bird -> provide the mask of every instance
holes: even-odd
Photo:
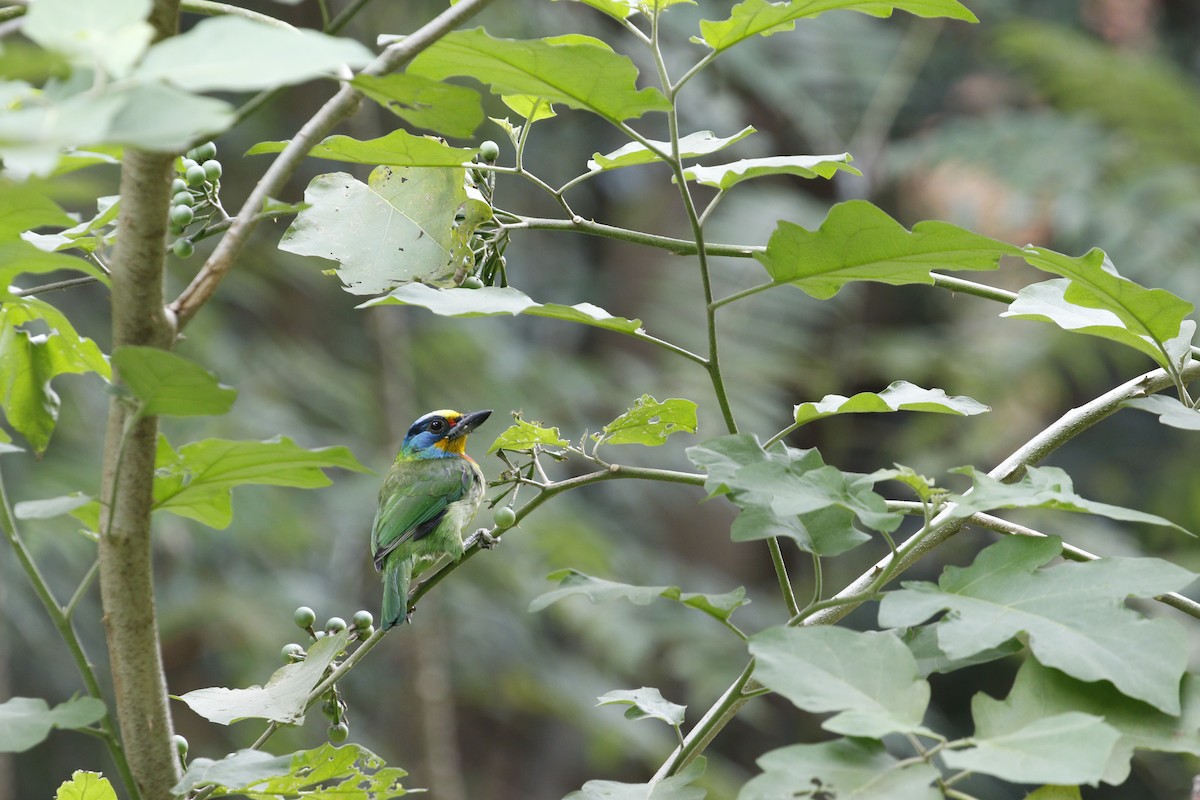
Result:
[[[412,579],[428,566],[447,555],[456,560],[464,553],[463,532],[473,520],[485,492],[485,478],[479,466],[465,451],[467,436],[489,417],[491,409],[465,413],[445,409],[428,412],[412,423],[391,466],[383,479],[371,536],[371,549],[376,570],[382,572],[383,590],[381,625],[384,630],[408,620],[408,591]]]

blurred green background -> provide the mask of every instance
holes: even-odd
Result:
[[[1016,244],[1034,242],[1074,254],[1100,245],[1127,278],[1200,298],[1200,6],[1181,0],[967,0],[981,26],[836,12],[726,53],[684,91],[682,128],[728,135],[750,123],[760,131],[720,158],[851,151],[864,178],[839,174],[832,182],[767,179],[735,189],[706,227],[710,241],[763,245],[779,218],[815,227],[836,200],[868,198],[905,223],[942,218]],[[745,585],[754,604],[737,613],[742,629],[755,631],[785,618],[764,544],[728,541],[733,506],[690,487],[620,481],[560,496],[504,538],[503,547],[473,559],[421,603],[413,626],[387,638],[343,684],[353,739],[406,770],[437,799],[556,800],[591,778],[644,782],[674,746],[670,729],[593,705],[608,690],[655,686],[696,720],[745,664],[742,646],[714,621],[672,604],[594,606],[576,599],[529,615],[528,602],[549,588],[544,575],[567,565],[612,580],[718,593]],[[701,430],[658,449],[612,448],[610,459],[689,470],[682,448],[725,432],[705,376],[695,365],[602,331],[531,318],[454,321],[395,306],[360,311],[319,264],[274,249],[287,224],[263,223],[248,251],[177,347],[241,392],[231,415],[162,425],[174,445],[209,436],[263,439],[282,433],[309,447],[344,444],[381,475],[410,420],[431,408],[496,409],[468,448],[493,478],[502,465],[484,452],[515,409],[574,438],[609,421],[643,393],[699,401]],[[859,285],[823,303],[787,287],[722,309],[723,360],[742,427],[765,438],[789,422],[792,405],[834,393],[877,391],[898,378],[971,396],[994,408],[985,418],[853,415],[807,426],[789,441],[844,469],[868,471],[900,461],[937,478],[961,463],[988,468],[1066,410],[1153,365],[1131,351],[1032,322],[1000,320],[998,304],[928,288]],[[217,532],[168,515],[156,519],[159,614],[171,692],[262,683],[280,663],[279,648],[298,637],[291,610],[309,604],[321,619],[377,609],[380,590],[366,550],[379,476],[339,473],[325,490],[239,489],[231,528]],[[506,254],[513,284],[540,302],[592,302],[619,316],[642,318],[649,332],[698,350],[704,347],[702,295],[694,261],[597,238],[533,231],[516,237]],[[1200,478],[1190,437],[1126,410],[1054,455],[1084,496],[1151,511],[1200,532]],[[14,502],[96,489],[106,395],[98,378],[65,376],[55,381],[65,405],[46,458],[5,456],[5,473]],[[73,665],[11,557],[0,560],[0,696],[41,696],[57,703],[80,689]],[[733,797],[767,749],[824,737],[815,720],[772,698],[752,702],[710,748],[707,782],[712,798]],[[623,170],[585,183],[571,199],[578,213],[611,224],[686,237],[686,220],[664,167]],[[239,156],[256,141],[287,138],[332,91],[320,82],[291,89],[218,142],[226,207],[237,207],[268,159]],[[0,798],[46,798],[76,768],[112,771],[98,742],[61,731],[30,753],[0,758]],[[495,36],[532,37],[579,31],[600,35],[632,55],[648,77],[646,58],[612,22],[579,4],[499,1],[481,19]],[[589,156],[621,146],[620,134],[585,114],[566,112],[534,129],[526,164],[553,184],[582,172]],[[1155,554],[1198,568],[1195,544],[1174,533],[1074,516],[1021,518],[1100,554]],[[95,547],[64,520],[25,522],[25,533],[60,596],[67,596],[91,562]],[[932,679],[941,729],[965,733],[974,690],[1003,697],[1017,664],[1002,662]],[[1184,798],[1197,765],[1186,758],[1141,758],[1127,787],[1084,791],[1093,798]],[[215,727],[175,702],[174,721],[196,756],[218,757],[253,741],[262,728],[253,721]],[[361,14],[346,33],[371,44],[378,33],[408,33],[442,4],[378,2]],[[730,4],[702,1],[666,16],[669,63],[677,76],[704,51],[686,42],[700,19],[725,17]],[[95,287],[49,297],[107,351],[107,294]],[[115,169],[96,168],[57,183],[64,206],[87,213],[97,195],[115,193]],[[943,563],[966,563],[991,535],[971,530],[908,576],[933,579]],[[504,209],[550,216],[557,210],[527,186],[502,176],[495,197]],[[759,283],[765,276],[754,260],[716,260],[717,296]],[[826,564],[826,587],[838,588],[885,552],[879,542]],[[306,726],[276,735],[273,752],[315,746],[325,739],[325,721],[314,711]],[[76,620],[94,661],[106,661],[95,589]],[[384,134],[397,120],[369,104],[341,131],[362,139]],[[313,4],[245,4],[302,25],[320,26]],[[1042,277],[1011,263],[983,280],[1014,289]],[[809,558],[783,544],[800,595],[811,591]],[[172,295],[192,277],[210,244],[195,258],[168,264]],[[312,175],[347,167],[312,160],[287,193],[295,201]],[[978,782],[970,790],[980,798],[1020,798],[1021,789]],[[486,121],[473,141],[497,139],[506,165],[513,155],[500,129]],[[851,616],[851,625],[874,626],[873,607]],[[511,113],[489,96],[490,115]]]

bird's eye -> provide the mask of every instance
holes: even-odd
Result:
[[[435,433],[439,433],[443,431],[445,427],[445,422],[439,419],[432,421],[429,425],[429,430]]]

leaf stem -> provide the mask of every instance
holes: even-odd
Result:
[[[510,230],[543,230],[576,232],[624,241],[633,244],[648,246],[667,251],[675,255],[688,256],[698,255],[696,241],[652,234],[600,223],[577,216],[570,219],[524,217],[519,222],[505,223],[504,227]],[[706,244],[705,249],[710,256],[734,257],[750,257],[757,248],[747,245],[722,244]]]

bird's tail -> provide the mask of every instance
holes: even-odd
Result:
[[[383,571],[383,597],[381,619],[382,628],[386,630],[407,620],[408,593],[414,564],[411,558],[392,558],[385,560]]]

